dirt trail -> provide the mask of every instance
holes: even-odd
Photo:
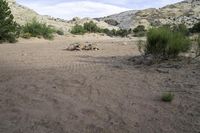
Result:
[[[169,68],[169,73],[159,73],[154,66],[147,67],[130,65],[127,61],[128,58],[138,54],[137,47],[134,42],[137,40],[93,36],[77,37],[58,37],[53,41],[40,40],[36,39],[28,40],[21,40],[15,44],[4,44],[0,45],[0,132],[3,133],[97,133],[200,133],[200,66],[197,64],[185,64],[178,68]],[[88,42],[95,42],[100,49],[99,51],[84,51],[72,52],[63,50],[72,42]],[[174,91],[175,95],[175,99],[171,104],[161,102],[160,99],[161,94],[167,91]]]

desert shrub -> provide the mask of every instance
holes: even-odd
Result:
[[[39,22],[35,19],[33,19],[30,23],[26,23],[24,27],[23,28],[23,33],[30,33],[32,37],[42,37],[46,39],[53,39],[53,33],[55,33],[55,29],[51,28],[53,27],[48,26],[44,23],[41,23]]]
[[[125,37],[132,32],[131,30],[127,30],[123,29],[118,30],[114,29],[110,30],[107,28],[101,29],[103,28],[98,27],[93,21],[88,22],[84,23],[84,26],[78,25],[76,25],[72,28],[71,33],[74,34],[81,35],[85,33],[104,33],[109,36],[118,36]]]
[[[20,35],[22,36],[21,37],[26,39],[30,39],[32,35],[29,33],[24,33]]]
[[[104,33],[109,36],[113,36],[113,32],[110,30],[106,28],[104,30],[103,28],[103,33]]]
[[[128,30],[124,29],[120,29],[116,31],[116,36],[119,36],[124,37],[128,36],[129,33]]]
[[[170,92],[162,94],[162,99],[161,97],[162,101],[167,102],[172,102],[172,101],[174,98],[174,94],[173,94]]]
[[[147,36],[147,43],[145,49],[145,54],[151,54],[157,58],[170,58],[178,56],[179,53],[182,52],[186,52],[189,48],[190,44],[190,40],[185,36],[182,33],[178,32],[174,32],[169,29],[162,27],[158,28],[153,28],[148,31]]]
[[[95,25],[97,24],[92,21],[84,23],[84,30],[90,33],[96,33],[99,29],[97,25]]]
[[[195,33],[200,33],[200,22],[199,22],[195,24],[194,25],[190,30],[190,32]]]
[[[62,30],[58,30],[55,32],[59,35],[64,35],[64,32]]]
[[[72,29],[71,32],[72,34],[81,35],[85,33],[86,32],[83,26],[81,25],[76,24]]]
[[[105,22],[111,25],[116,26],[119,24],[116,20],[112,19],[109,19],[105,20]]]
[[[138,25],[134,30],[133,28],[133,32],[138,33],[136,32],[146,31],[144,26],[142,25]]]
[[[4,0],[0,0],[0,43],[4,42],[8,42],[7,41],[11,43],[16,42],[16,38],[18,37],[19,33],[19,26],[14,20],[14,19],[13,15],[12,15],[9,7],[7,2]]]
[[[141,37],[145,36],[146,32],[145,27],[142,25],[137,26],[134,30],[133,28],[133,30],[135,38],[136,37]]]
[[[172,28],[173,31],[175,32],[179,32],[185,35],[189,35],[189,29],[185,26],[187,25],[181,24],[177,25],[174,25]]]

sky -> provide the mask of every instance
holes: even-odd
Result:
[[[180,1],[182,0],[17,0],[17,2],[36,11],[37,12],[42,15],[49,15],[58,18],[69,20],[75,17],[81,17],[79,18],[89,17],[93,18],[106,16],[118,13],[129,10],[138,10],[148,8],[159,8],[169,4],[175,3]]]

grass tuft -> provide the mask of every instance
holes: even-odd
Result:
[[[166,93],[165,92],[162,96],[162,101],[167,102],[172,102],[172,101],[174,98],[174,94],[170,92]]]

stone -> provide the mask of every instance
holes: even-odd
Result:
[[[80,49],[80,44],[78,43],[72,43],[74,44],[70,44],[66,50],[71,51],[75,51],[80,50],[79,47]]]

